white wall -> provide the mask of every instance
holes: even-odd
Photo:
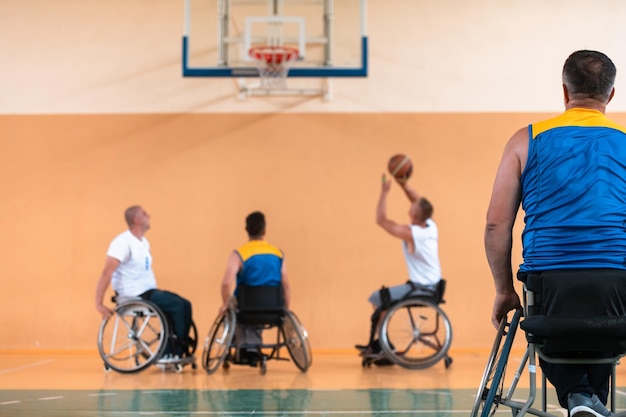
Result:
[[[610,111],[626,111],[626,94],[620,94],[626,81],[619,69],[626,68],[625,30],[626,4],[623,0],[478,0],[368,0],[368,33],[370,41],[370,76],[365,79],[333,79],[333,100],[257,98],[242,102],[236,99],[234,82],[230,79],[188,79],[181,77],[181,39],[183,31],[183,0],[1,0],[0,8],[0,114],[215,112],[297,111],[302,112],[525,112],[561,110],[560,69],[567,55],[577,49],[598,49],[610,55],[618,67],[617,94]]]

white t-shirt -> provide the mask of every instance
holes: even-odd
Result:
[[[438,251],[438,230],[436,224],[432,219],[426,220],[427,228],[416,225],[410,225],[415,249],[414,253],[408,253],[407,244],[403,240],[403,249],[410,280],[415,283],[428,286],[437,284],[441,278],[441,270]]]
[[[120,264],[113,274],[111,286],[120,296],[137,296],[151,289],[156,289],[156,280],[152,268],[152,259],[149,242],[145,237],[140,240],[128,230],[114,238],[109,247],[107,255],[120,261]]]

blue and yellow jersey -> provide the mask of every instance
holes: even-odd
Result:
[[[626,270],[626,129],[612,122],[601,112],[589,109],[573,108],[556,117],[529,126],[529,140],[528,159],[522,175],[522,207],[525,212],[525,228],[522,236],[524,263],[519,267],[523,271],[540,271],[556,269],[614,268]]]
[[[235,252],[240,256],[243,266],[237,275],[237,284],[243,284],[255,286],[267,285],[272,286],[277,286],[281,285],[281,273],[284,254],[280,249],[270,244],[263,240],[253,240],[239,247]]]

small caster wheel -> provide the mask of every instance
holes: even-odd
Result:
[[[444,364],[446,369],[448,369],[452,363],[453,361],[451,357],[447,356],[446,356],[444,360]]]
[[[267,371],[267,361],[263,358],[260,365],[260,371],[261,375],[265,375]]]
[[[182,373],[182,372],[184,368],[183,364],[179,363],[178,363],[174,365],[174,369],[176,373]]]
[[[111,369],[109,365],[105,363],[104,362],[104,366],[103,366],[105,373],[110,373],[111,371]]]

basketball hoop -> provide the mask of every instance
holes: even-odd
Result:
[[[260,89],[275,90],[286,89],[286,79],[291,63],[297,59],[300,51],[296,48],[283,46],[274,46],[264,45],[250,48],[249,55],[257,61],[258,68],[261,84]]]

